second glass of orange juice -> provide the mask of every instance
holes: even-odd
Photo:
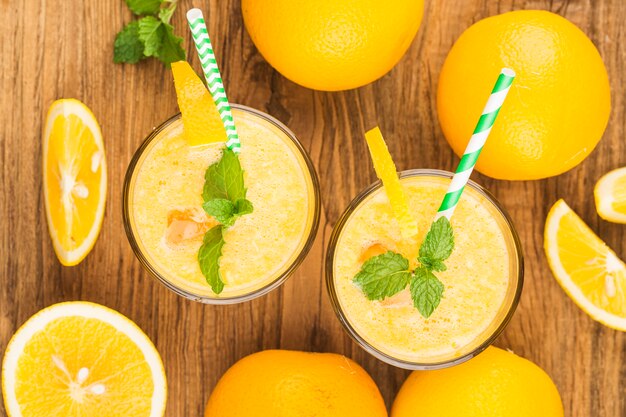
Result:
[[[446,288],[440,304],[429,318],[424,318],[414,306],[408,288],[391,297],[378,301],[369,300],[353,280],[372,250],[379,252],[389,250],[400,253],[411,262],[411,269],[416,266],[420,245],[435,216],[449,184],[452,173],[435,170],[412,170],[400,173],[400,180],[406,196],[409,209],[418,222],[419,232],[415,239],[404,240],[388,199],[379,182],[369,187],[356,197],[336,225],[332,234],[326,261],[326,281],[332,304],[341,323],[354,340],[371,354],[393,365],[409,369],[433,369],[450,366],[464,361],[476,355],[493,342],[511,318],[520,297],[523,278],[523,256],[518,236],[507,214],[491,194],[470,180],[451,221],[455,238],[455,249],[446,261],[447,270],[436,274]]]

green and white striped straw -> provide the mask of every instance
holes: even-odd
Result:
[[[207,27],[201,10],[197,8],[192,8],[187,13],[187,19],[201,63],[208,88],[218,109],[220,116],[225,128],[228,140],[225,145],[234,152],[239,153],[241,149],[240,142],[232,115],[231,108],[229,104],[208,33]]]
[[[501,71],[470,140],[461,159],[436,216],[436,219],[443,217],[450,219],[460,199],[462,193],[467,183],[490,132],[501,107],[509,91],[511,85],[515,77],[515,71],[504,67]]]

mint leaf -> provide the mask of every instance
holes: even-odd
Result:
[[[203,243],[199,249],[198,256],[199,265],[202,273],[215,294],[220,294],[224,287],[224,283],[221,278],[219,267],[219,260],[222,254],[222,248],[225,242],[224,242],[222,233],[223,227],[220,225],[212,228],[206,232],[203,239]]]
[[[244,198],[242,199],[238,199],[235,203],[235,213],[237,216],[241,216],[247,214],[249,214],[253,212],[253,206],[252,202]]]
[[[159,11],[162,1],[163,0],[126,0],[126,3],[133,13],[137,15],[150,14],[155,14]]]
[[[133,21],[124,27],[116,36],[114,46],[114,63],[135,63],[144,58],[144,46],[139,37],[139,24],[137,21]]]
[[[385,253],[371,258],[363,264],[359,273],[353,278],[353,282],[364,292],[368,299],[373,300],[380,300],[392,296],[405,288],[408,283],[411,276],[409,269],[409,261],[401,255],[391,251]]]
[[[161,48],[163,43],[162,22],[153,16],[146,16],[139,20],[139,36],[145,47],[144,52],[145,56],[156,56]]]
[[[186,59],[186,54],[181,45],[183,38],[176,36],[173,32],[173,27],[169,23],[163,22],[159,30],[161,33],[162,39],[161,46],[156,55],[164,64],[169,66],[173,62],[174,62]]]
[[[252,203],[246,199],[239,199],[234,203],[229,200],[220,198],[216,198],[205,202],[203,208],[207,214],[214,217],[218,222],[227,227],[232,226],[237,218],[246,214],[252,213],[253,209]]]
[[[213,164],[206,170],[205,177],[205,182],[203,190],[203,198],[205,202],[214,199],[226,199],[235,202],[246,197],[246,189],[244,186],[243,173],[238,156],[231,150],[225,147],[222,157],[218,162]]]
[[[415,306],[424,318],[429,318],[439,304],[444,290],[444,286],[438,278],[429,270],[423,266],[416,269],[410,283],[410,289],[411,297]]]
[[[161,8],[159,11],[158,16],[161,21],[165,23],[169,23],[177,5],[176,2],[172,2],[170,6],[166,8]]]
[[[203,208],[207,214],[214,217],[218,221],[223,225],[228,226],[232,225],[234,221],[233,217],[235,213],[235,205],[231,201],[226,199],[217,198],[205,202],[203,205]]]
[[[152,16],[148,16],[139,20],[139,34],[140,40],[145,44],[144,53],[147,56],[151,56],[156,57],[161,60],[164,64],[168,65],[173,62],[185,59],[185,51],[181,48],[182,38],[174,35],[172,26]]]
[[[442,217],[433,223],[422,244],[419,251],[419,260],[421,264],[432,270],[441,271],[446,269],[442,262],[446,260],[451,254],[454,248],[454,234],[448,218]]]
[[[432,259],[428,257],[419,257],[418,259],[423,266],[432,271],[443,271],[447,270],[447,268],[445,264],[441,261],[436,259]]]

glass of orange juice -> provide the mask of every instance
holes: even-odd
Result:
[[[493,342],[508,323],[518,303],[523,284],[523,257],[519,238],[507,213],[490,193],[472,181],[467,185],[451,221],[455,239],[455,249],[446,261],[447,270],[436,273],[446,289],[440,303],[430,318],[424,318],[414,306],[408,288],[389,298],[371,302],[353,280],[373,248],[379,251],[391,250],[401,254],[415,266],[418,257],[419,247],[436,214],[453,174],[437,170],[411,170],[400,173],[400,181],[406,195],[409,208],[418,221],[419,233],[414,242],[403,239],[380,181],[367,188],[354,199],[335,226],[331,238],[326,260],[326,284],[335,312],[346,331],[365,350],[389,364],[408,369],[437,369],[460,363],[478,354]]]
[[[128,168],[124,184],[123,215],[126,232],[133,250],[144,267],[171,290],[184,297],[209,304],[225,304],[241,302],[263,295],[283,283],[304,259],[313,242],[318,227],[320,211],[320,194],[318,180],[310,158],[293,133],[276,119],[260,111],[240,105],[231,105],[242,146],[239,158],[244,174],[247,196],[254,204],[253,212],[238,219],[233,226],[226,229],[223,235],[225,242],[219,262],[220,273],[225,285],[221,294],[214,293],[201,272],[197,257],[204,233],[216,223],[202,209],[202,191],[207,167],[220,159],[223,143],[190,147],[186,141],[180,114],[166,121],[151,133],[136,152]]]

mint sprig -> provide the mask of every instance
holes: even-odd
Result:
[[[219,269],[219,262],[224,244],[223,233],[224,229],[232,226],[239,217],[253,212],[253,204],[246,197],[247,190],[244,185],[243,172],[238,156],[232,150],[225,148],[219,161],[209,166],[205,173],[205,182],[202,195],[204,200],[203,208],[207,214],[215,218],[221,224],[207,231],[204,237],[203,242],[198,253],[200,268],[208,283],[216,294],[222,293],[224,286]]]
[[[430,317],[440,303],[445,287],[433,272],[445,271],[447,266],[443,263],[451,254],[454,248],[454,235],[453,230],[447,218],[443,217],[433,223],[420,248],[418,260],[421,265],[411,271],[409,267],[409,261],[401,254],[391,251],[370,258],[362,266],[360,271],[354,276],[353,281],[370,300],[380,300],[392,296],[401,291],[409,284],[411,297],[415,308],[426,318]]]
[[[114,45],[114,63],[135,63],[150,56],[156,58],[168,65],[176,61],[185,59],[185,52],[181,46],[182,38],[175,35],[173,26],[169,23],[176,8],[178,0],[125,0],[128,6],[135,15],[142,16],[139,20],[132,21],[128,24],[117,34]]]

